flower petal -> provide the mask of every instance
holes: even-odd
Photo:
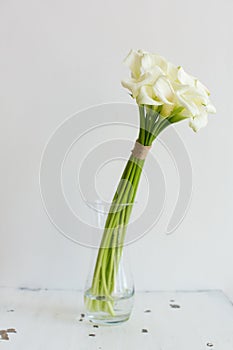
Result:
[[[201,114],[194,117],[195,118],[190,118],[189,125],[195,132],[199,131],[199,130],[207,125],[208,121],[208,114],[206,112],[202,112]]]
[[[160,56],[155,54],[152,54],[145,52],[144,51],[143,56],[141,62],[142,68],[144,71],[148,71],[154,69],[154,67],[158,67],[164,72],[166,72],[167,68],[167,62],[164,58]]]
[[[141,60],[143,56],[143,55],[139,50],[137,51],[135,50],[131,50],[123,62],[130,68],[131,72],[133,78],[136,78],[140,77],[141,71]]]
[[[196,85],[197,89],[202,90],[204,90],[207,95],[208,95],[209,97],[210,93],[207,87],[204,85],[198,80],[196,80]]]
[[[176,92],[177,98],[181,106],[183,106],[190,112],[192,116],[197,116],[195,115],[199,114],[199,108],[195,102],[194,103],[193,98],[189,98],[191,97],[186,95],[186,94],[189,90],[187,86],[183,86],[185,87],[182,87],[178,90]]]
[[[171,82],[176,81],[177,79],[178,72],[178,68],[173,64],[169,62],[168,61],[167,68],[167,75]]]
[[[206,111],[209,113],[214,114],[216,113],[216,109],[214,105],[213,105],[210,101],[206,107]]]
[[[137,97],[137,103],[140,105],[161,105],[164,103],[157,100],[152,87],[150,86],[142,86],[139,93]]]
[[[148,85],[152,86],[162,73],[159,67],[155,67],[152,72],[148,72],[144,74],[138,79],[136,79],[132,78],[128,80],[124,80],[121,82],[123,86],[127,88],[131,91],[134,98],[138,96],[139,90],[142,86],[146,86]]]
[[[122,80],[121,82],[122,86],[126,88],[131,91],[133,99],[134,98],[138,95],[139,86],[138,88],[138,83],[133,81],[132,79],[130,80]]]
[[[171,85],[166,77],[163,76],[158,79],[153,87],[155,93],[158,98],[166,104],[173,104],[174,92]]]
[[[186,73],[182,67],[179,67],[178,70],[177,76],[179,81],[180,81],[181,84],[192,86],[196,86],[195,85],[196,78],[195,78],[192,76]]]

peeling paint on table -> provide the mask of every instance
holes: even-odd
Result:
[[[0,288],[0,349],[15,350],[110,350],[126,350],[130,349],[161,350],[233,350],[233,308],[232,304],[221,291],[165,292],[156,292],[136,293],[135,306],[131,319],[126,323],[116,326],[102,326],[91,323],[86,319],[81,292],[56,290],[32,289],[23,287],[16,289]]]

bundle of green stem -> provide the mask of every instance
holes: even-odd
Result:
[[[107,217],[103,234],[97,258],[92,283],[90,291],[91,295],[97,297],[92,299],[87,299],[86,304],[87,310],[91,312],[102,311],[114,315],[114,298],[111,296],[114,290],[115,280],[118,271],[119,263],[121,258],[127,226],[129,222],[130,216],[137,191],[145,159],[141,159],[135,156],[133,151],[125,167],[115,194]],[[161,108],[139,106],[140,124],[140,128],[137,143],[146,146],[151,146],[153,142],[163,129],[164,130],[169,124],[180,120],[180,113],[182,109],[177,109],[170,113],[169,117],[165,118],[161,113]]]

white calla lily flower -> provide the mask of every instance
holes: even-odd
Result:
[[[209,98],[210,92],[198,79],[190,75],[181,67],[177,67],[158,54],[153,54],[140,50],[131,50],[124,61],[131,71],[131,78],[128,80],[123,80],[121,84],[130,91],[133,98],[135,98],[138,105],[155,106],[162,106],[160,114],[168,119],[171,114],[175,121],[183,120],[185,118],[190,120],[189,125],[195,132],[206,125],[208,121],[208,113],[216,113],[216,110]],[[180,113],[174,118],[173,110],[179,110],[182,109],[182,113]]]

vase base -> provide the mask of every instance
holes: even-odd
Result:
[[[87,315],[86,315],[90,322],[95,324],[102,325],[110,325],[108,326],[118,325],[124,322],[128,321],[129,317],[130,319],[130,314],[124,315],[120,315],[112,316],[112,317],[108,315],[107,317],[105,316],[101,317],[100,315],[96,315],[87,313]]]
[[[112,325],[122,323],[128,320],[130,316],[133,307],[134,297],[134,291],[125,291],[124,295],[107,297],[99,296],[94,296],[90,293],[90,289],[85,292],[84,298],[86,309],[86,315],[88,319],[92,322],[97,324],[108,325]]]

